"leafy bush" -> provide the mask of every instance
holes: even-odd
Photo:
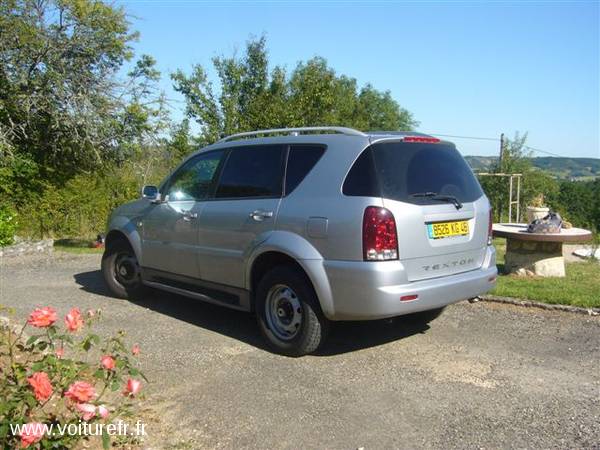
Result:
[[[26,222],[22,223],[18,230],[20,235],[38,238],[50,236],[57,238],[70,237],[93,238],[99,233],[105,231],[107,220],[112,210],[123,203],[139,198],[142,184],[158,183],[168,171],[166,163],[157,156],[151,159],[123,164],[122,166],[109,166],[100,171],[75,176],[60,187],[46,189],[38,198],[19,207],[19,214],[30,219]]]
[[[87,439],[86,435],[63,433],[71,424],[103,424],[88,429],[96,431],[100,429],[104,448],[110,447],[110,437],[105,426],[116,418],[131,415],[142,384],[137,377],[144,377],[135,366],[130,356],[139,352],[138,346],[130,351],[122,341],[123,333],[104,339],[90,331],[94,323],[100,316],[100,311],[90,311],[83,316],[77,308],[71,309],[64,319],[64,327],[57,326],[57,313],[52,307],[44,307],[33,311],[24,325],[18,330],[4,324],[0,329],[0,399],[0,440],[5,448],[28,447],[38,443],[43,448],[71,448],[79,441]],[[23,333],[30,328],[36,333],[27,338]]]
[[[6,246],[12,244],[14,240],[14,236],[16,232],[17,228],[17,214],[12,209],[5,205],[0,205],[0,247]]]

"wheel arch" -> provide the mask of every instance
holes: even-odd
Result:
[[[119,217],[111,221],[111,226],[105,238],[105,248],[107,249],[117,241],[120,240],[125,240],[132,248],[139,263],[142,264],[141,238],[135,225],[132,220],[124,217]]]
[[[257,284],[265,273],[272,268],[282,264],[291,265],[298,268],[307,278],[310,282],[316,294],[323,313],[328,318],[334,316],[334,308],[330,285],[323,263],[323,259],[319,252],[310,243],[300,236],[291,232],[275,231],[269,238],[256,248],[248,259],[246,279],[246,288],[250,291],[253,303]]]

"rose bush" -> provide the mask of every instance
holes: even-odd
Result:
[[[85,315],[77,308],[73,308],[64,316],[64,327],[59,322],[57,311],[49,306],[33,310],[24,325],[19,328],[12,327],[7,323],[0,325],[0,448],[71,448],[89,436],[54,433],[50,435],[43,431],[45,426],[52,425],[54,430],[84,421],[91,425],[98,423],[107,424],[119,418],[131,416],[142,391],[144,375],[136,368],[135,358],[140,352],[138,345],[126,347],[123,341],[124,332],[103,339],[92,332],[93,324],[101,318],[100,311],[88,311]],[[111,447],[110,438],[104,426],[101,440],[104,448]],[[18,425],[20,433],[13,432]]]

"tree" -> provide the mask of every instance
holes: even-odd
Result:
[[[389,92],[381,92],[368,85],[359,90],[355,79],[338,75],[321,56],[299,63],[288,77],[284,69],[276,65],[269,74],[266,38],[248,41],[243,57],[217,57],[212,61],[218,75],[219,89],[215,90],[202,66],[196,64],[189,75],[180,70],[172,74],[175,89],[184,95],[186,102],[186,113],[188,117],[197,121],[201,128],[202,142],[213,142],[221,136],[246,131],[269,128],[336,125],[365,129],[410,130],[417,125],[410,113],[398,105]]]
[[[173,166],[190,154],[194,148],[193,143],[193,139],[191,133],[189,120],[186,118],[179,124],[172,127],[170,137],[166,144],[167,153],[172,161]]]
[[[557,198],[559,189],[558,184],[550,175],[533,167],[531,160],[531,155],[526,146],[527,133],[521,135],[517,132],[512,140],[507,138],[503,151],[503,158],[490,168],[491,172],[510,174],[518,173],[522,174],[521,181],[520,210],[523,218],[527,206],[536,195],[543,194],[549,206],[556,208],[558,204]],[[492,205],[494,212],[494,220],[500,222],[508,220],[509,183],[507,177],[490,177],[484,176],[479,178],[482,186]],[[514,196],[516,201],[516,186]]]
[[[81,171],[96,169],[108,161],[120,160],[132,141],[148,135],[160,108],[150,104],[148,98],[154,95],[148,87],[158,78],[152,57],[143,56],[124,84],[118,80],[117,74],[122,64],[133,57],[130,43],[137,35],[131,32],[123,10],[96,0],[0,0],[0,111],[0,133],[9,141],[16,161],[25,161],[35,166],[40,178],[55,184],[60,184]]]
[[[595,204],[593,182],[561,181],[559,188],[559,192],[555,202],[564,219],[570,221],[575,226],[589,228],[594,226],[593,212]]]

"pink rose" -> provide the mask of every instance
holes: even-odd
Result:
[[[46,425],[39,422],[30,422],[22,426],[20,434],[21,440],[21,448],[26,448],[42,439],[46,431]]]
[[[94,386],[87,382],[83,381],[77,381],[70,385],[64,395],[64,396],[77,403],[83,403],[87,402],[96,396],[96,394]]]
[[[82,328],[84,323],[79,308],[72,308],[69,312],[65,317],[65,324],[68,330],[72,332],[75,332]]]
[[[124,391],[123,394],[127,396],[135,396],[140,391],[142,386],[140,381],[133,379],[129,378],[128,380]]]
[[[64,356],[64,348],[62,347],[57,349],[56,348],[55,353],[56,357],[60,359],[61,358]]]
[[[101,364],[105,369],[109,370],[113,370],[115,367],[115,360],[109,355],[104,355],[101,359]]]
[[[56,311],[50,307],[44,307],[42,308],[38,308],[33,311],[28,318],[27,323],[35,327],[43,328],[51,326],[57,319]]]
[[[103,405],[100,405],[98,408],[98,412],[100,416],[104,419],[106,419],[107,418],[109,414],[109,410]]]
[[[81,413],[82,413],[82,417],[84,421],[88,421],[93,418],[96,414],[96,408],[94,405],[86,403],[77,403],[75,406],[77,410]]]
[[[132,348],[132,354],[134,355],[138,355],[140,352],[140,348],[138,344],[135,344]]]
[[[51,396],[53,392],[53,388],[48,376],[45,372],[35,372],[32,376],[27,378],[28,383],[32,387],[35,396],[38,401],[45,401]]]

